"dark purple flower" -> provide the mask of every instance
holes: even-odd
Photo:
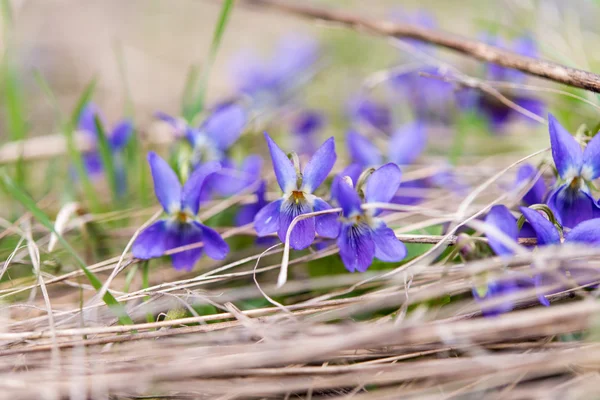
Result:
[[[568,266],[561,266],[555,273],[549,273],[545,272],[537,274],[534,278],[537,287],[542,287],[551,285],[555,285],[568,276],[578,284],[583,285],[596,281],[600,278],[600,270],[589,268],[578,268],[576,264]],[[536,235],[538,246],[555,245],[559,245],[561,242],[560,234],[556,226],[537,211],[529,208],[521,207],[521,212],[530,224]],[[570,243],[578,243],[593,246],[600,246],[600,217],[582,222],[565,234],[565,242]],[[542,293],[546,295],[558,292],[567,288],[564,285],[549,292]],[[541,297],[547,306],[549,303],[542,294]],[[562,278],[556,274],[562,274]]]
[[[92,142],[93,149],[82,154],[85,169],[89,176],[93,178],[101,175],[104,169],[101,156],[97,148],[98,132],[94,118],[98,117],[104,127],[106,126],[100,113],[95,104],[89,103],[83,109],[79,117],[78,124],[78,130],[84,133]],[[118,181],[119,191],[123,192],[125,188],[125,184],[124,161],[121,153],[131,138],[133,131],[133,126],[132,121],[128,119],[124,119],[115,125],[112,130],[106,133],[108,142],[113,154],[113,161],[115,165]]]
[[[384,133],[389,133],[392,128],[392,114],[390,109],[387,105],[383,104],[364,96],[358,96],[349,101],[347,108],[348,114],[352,122],[357,125],[363,125],[370,129],[375,129]]]
[[[399,73],[393,76],[390,81],[391,86],[398,95],[398,100],[407,101],[417,119],[425,121],[435,120],[443,122],[447,122],[450,118],[450,106],[454,99],[454,85],[442,79],[437,79],[433,77],[421,76],[422,72],[439,77],[438,69],[434,67],[427,67],[418,71],[404,72]]]
[[[591,196],[587,183],[592,181],[600,176],[600,135],[596,135],[587,145],[583,152],[581,147],[568,131],[559,123],[553,115],[549,114],[549,128],[553,159],[559,175],[563,183],[553,190],[547,201],[548,205],[562,225],[571,228],[583,221],[600,217],[600,208]]]
[[[476,301],[505,297],[524,289],[534,288],[536,283],[534,278],[523,274],[507,271],[507,275],[497,279],[488,279],[486,288],[477,287],[473,288],[473,295]],[[516,219],[505,205],[495,205],[490,210],[485,219],[485,223],[493,227],[500,232],[503,236],[516,244],[519,236],[519,231]],[[489,245],[496,254],[503,257],[512,256],[515,252],[501,240],[498,233],[491,231],[486,233]],[[514,307],[514,302],[510,299],[505,299],[499,305],[483,308],[484,315],[491,316],[512,310]],[[538,298],[541,304],[548,305],[547,300],[539,293]]]
[[[522,201],[525,205],[542,204],[545,198],[547,191],[547,187],[542,177],[540,175],[535,182],[523,197]],[[531,180],[535,178],[540,173],[532,164],[523,164],[519,169],[517,173],[516,179],[513,185],[513,190],[518,190],[522,189],[524,185],[529,184]]]
[[[265,196],[266,190],[266,182],[262,180],[254,193],[256,197],[256,201],[252,203],[242,205],[239,210],[236,216],[236,224],[239,226],[245,225],[253,222],[255,217],[261,209],[267,205],[268,203]]]
[[[173,266],[177,269],[191,270],[196,262],[201,257],[203,249],[210,258],[218,260],[224,259],[229,251],[229,246],[216,231],[199,222],[197,218],[202,190],[207,177],[221,168],[218,162],[207,163],[194,171],[182,187],[175,173],[165,161],[153,152],[149,152],[148,157],[154,183],[154,190],[157,197],[168,217],[154,223],[141,232],[134,242],[132,249],[134,257],[142,259],[148,259],[162,256],[166,251],[186,245],[202,242],[204,247],[183,251],[171,255]]]
[[[291,130],[295,137],[297,152],[300,154],[313,155],[317,148],[317,134],[325,126],[325,118],[323,114],[316,110],[303,110],[292,118]]]
[[[396,238],[394,231],[386,226],[384,221],[376,217],[380,211],[374,208],[363,210],[362,205],[372,203],[388,203],[399,188],[401,177],[401,172],[398,166],[392,163],[388,163],[373,172],[368,179],[364,188],[355,188],[350,179],[338,179],[337,184],[337,200],[343,210],[340,219],[342,224],[337,243],[339,247],[341,258],[346,268],[351,272],[357,271],[365,272],[375,258],[388,262],[399,262],[407,256],[407,250],[404,244]],[[364,199],[358,194],[357,189],[364,193]]]
[[[534,288],[534,281],[525,275],[509,272],[503,277],[496,279],[488,279],[485,286],[479,287],[473,287],[472,292],[474,299],[478,302],[492,301],[495,299],[505,298],[499,304],[491,305],[482,307],[482,314],[487,317],[493,317],[513,310],[515,303],[509,297],[523,290]]]
[[[320,184],[326,179],[334,164],[336,159],[335,147],[333,138],[328,139],[316,152],[301,172],[296,156],[294,162],[281,150],[269,136],[265,133],[276,177],[283,194],[282,198],[268,204],[259,211],[254,220],[256,231],[260,237],[277,231],[280,241],[285,242],[288,229],[293,219],[300,215],[318,211],[324,211],[332,208],[329,204],[313,194]],[[299,221],[292,230],[290,237],[290,244],[293,249],[300,250],[310,246],[315,237],[315,232],[326,238],[336,238],[339,232],[339,225],[336,214],[326,214]]]
[[[464,109],[473,109],[485,116],[491,128],[494,133],[501,133],[511,120],[524,117],[520,112],[508,106],[493,96],[473,88],[463,88],[456,92],[458,105]],[[511,50],[528,57],[535,57],[537,53],[534,40],[528,36],[524,36],[515,40],[512,45],[507,45],[497,36],[485,36],[484,41],[492,45]],[[515,83],[523,82],[526,76],[523,72],[503,67],[496,64],[487,64],[486,79],[492,81],[505,81]],[[537,115],[543,115],[545,111],[545,103],[539,99],[510,92],[503,92],[502,94],[519,106]],[[528,122],[532,120],[527,118]]]

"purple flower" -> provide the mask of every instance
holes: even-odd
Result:
[[[301,154],[312,155],[318,147],[316,142],[318,132],[325,126],[325,118],[323,114],[316,110],[303,110],[293,117],[291,130],[295,137],[297,153]]]
[[[497,298],[505,298],[524,290],[530,289],[534,287],[534,282],[531,278],[521,274],[510,272],[503,277],[496,279],[488,279],[485,286],[481,287],[473,287],[472,292],[474,299],[478,302],[492,301]],[[498,304],[482,307],[482,314],[487,317],[493,317],[513,310],[515,303],[511,300],[507,299],[502,301]]]
[[[246,52],[235,58],[232,67],[232,74],[238,91],[252,97],[261,106],[280,106],[279,102],[285,99],[289,92],[308,77],[320,57],[319,45],[313,38],[294,34],[283,37],[278,44],[270,60],[261,60],[254,55]]]
[[[487,288],[475,287],[471,290],[476,301],[480,301],[507,296],[521,290],[526,289],[534,288],[536,283],[534,278],[526,275],[508,271],[506,276],[496,279],[487,279]],[[485,219],[485,223],[494,227],[509,239],[516,243],[519,236],[519,231],[516,219],[505,205],[495,205],[490,210]],[[514,251],[503,242],[496,233],[491,232],[486,234],[489,245],[496,254],[503,257],[514,255]],[[484,315],[491,316],[512,310],[514,307],[514,302],[509,299],[505,299],[498,305],[483,308]],[[541,294],[537,297],[542,304],[548,305],[547,301]]]
[[[148,259],[161,256],[167,251],[182,246],[202,242],[203,247],[182,251],[170,256],[175,269],[191,270],[196,262],[201,257],[203,249],[209,257],[218,260],[224,259],[229,251],[229,246],[216,231],[204,225],[197,220],[197,216],[204,183],[211,174],[220,169],[219,163],[215,162],[204,164],[193,172],[187,181],[182,187],[175,173],[163,159],[153,152],[149,152],[148,157],[154,183],[154,190],[157,197],[168,217],[154,223],[141,232],[134,242],[132,249],[134,257],[142,259]]]
[[[571,228],[583,221],[599,217],[600,209],[590,194],[587,183],[600,176],[600,135],[596,135],[587,145],[583,152],[581,147],[566,129],[562,127],[553,115],[549,114],[549,128],[553,159],[562,183],[550,193],[547,201],[548,205],[562,225]]]
[[[357,96],[348,103],[347,110],[349,116],[353,123],[357,125],[363,125],[370,129],[374,129],[384,133],[389,133],[392,128],[392,114],[390,109],[388,106],[364,96]]]
[[[401,177],[401,172],[398,166],[392,163],[388,163],[373,172],[368,179],[364,188],[355,188],[350,179],[341,179],[337,181],[337,199],[342,209],[340,234],[337,240],[341,258],[346,268],[351,272],[356,271],[365,272],[375,258],[388,262],[399,262],[407,256],[407,250],[404,244],[396,238],[394,231],[386,226],[384,221],[376,217],[381,211],[373,208],[362,210],[362,203],[388,203],[399,188]],[[362,199],[357,190],[365,195]]]
[[[390,85],[398,95],[398,100],[407,101],[413,111],[416,118],[422,120],[436,120],[442,122],[448,122],[450,119],[450,105],[454,97],[454,85],[441,79],[423,76],[419,73],[424,72],[433,75],[439,75],[437,67],[427,67],[417,71],[405,72],[399,73],[393,76],[390,81]]]
[[[78,130],[82,131],[92,142],[93,149],[82,154],[85,169],[89,176],[93,178],[100,176],[104,170],[101,156],[97,148],[98,132],[95,121],[96,116],[100,119],[103,126],[106,126],[96,104],[90,103],[85,106],[80,115],[78,122]],[[108,142],[113,154],[113,161],[115,164],[119,188],[120,193],[125,190],[125,184],[124,161],[121,155],[122,151],[129,141],[133,132],[133,126],[132,121],[128,119],[124,119],[115,125],[110,132],[106,132]]]
[[[265,196],[266,192],[266,182],[262,180],[254,193],[256,197],[256,201],[252,203],[246,204],[241,206],[236,216],[236,224],[239,226],[245,225],[253,222],[255,217],[261,209],[267,205],[268,203]]]
[[[326,179],[334,164],[336,159],[335,147],[333,138],[328,139],[316,152],[301,173],[297,155],[293,163],[269,136],[265,133],[276,177],[283,194],[281,198],[268,204],[259,211],[254,220],[256,231],[260,237],[277,231],[280,241],[285,242],[287,231],[293,219],[300,215],[317,211],[324,211],[332,208],[329,204],[313,194],[320,184]],[[292,230],[290,237],[290,244],[293,249],[300,250],[310,246],[315,237],[315,232],[326,238],[336,238],[339,232],[339,225],[336,214],[326,214],[299,221]]]
[[[522,198],[522,201],[525,205],[542,204],[547,192],[547,187],[542,177],[541,176],[536,179],[533,185]],[[540,173],[532,164],[523,164],[519,169],[517,173],[516,179],[513,185],[513,190],[517,191],[521,189]]]
[[[425,125],[417,121],[403,125],[396,129],[389,140],[387,157],[385,157],[386,161],[402,165],[412,164],[421,154],[425,148],[427,141]],[[353,162],[365,167],[376,166],[380,166],[385,162],[383,155],[373,142],[355,131],[352,130],[346,133],[346,140],[350,156]]]
[[[521,113],[503,103],[494,96],[473,88],[464,88],[456,92],[459,106],[464,109],[474,109],[486,117],[493,132],[501,133],[512,119],[523,118]],[[536,57],[537,51],[534,41],[528,36],[524,36],[515,40],[512,45],[507,45],[499,38],[495,36],[487,36],[483,40],[492,45],[512,50],[522,55],[530,57]],[[505,81],[515,83],[523,82],[526,76],[523,72],[503,67],[496,64],[487,64],[486,79],[492,81]],[[519,106],[537,115],[544,115],[545,104],[537,98],[511,93],[501,93]]]
[[[232,160],[228,158],[222,159],[220,163],[221,169],[212,174],[207,180],[206,185],[206,195],[216,193],[221,196],[231,196],[238,193],[243,190],[256,183],[260,180],[260,174],[262,167],[263,161],[261,157],[257,155],[249,155],[238,165]],[[203,197],[200,201],[204,201],[208,199]]]
[[[560,282],[560,277],[556,274],[561,273],[564,277],[568,276],[580,285],[584,285],[597,280],[600,278],[600,271],[596,269],[586,268],[579,268],[575,265],[571,265],[558,268],[557,273],[542,273],[535,275],[536,287],[543,287]],[[535,233],[538,246],[555,245],[559,245],[561,242],[560,234],[556,226],[537,211],[529,208],[521,207],[521,211]],[[565,234],[565,242],[570,243],[578,243],[593,246],[600,246],[600,218],[597,218],[581,222],[571,230]],[[544,293],[545,295],[561,291],[566,287],[560,287],[552,291]],[[540,296],[547,306],[548,303],[544,296]]]

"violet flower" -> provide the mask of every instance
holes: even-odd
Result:
[[[332,208],[329,204],[313,194],[320,184],[326,179],[334,164],[336,159],[335,147],[333,138],[328,139],[315,153],[301,172],[298,157],[292,154],[292,160],[281,150],[269,136],[265,133],[276,177],[283,194],[281,198],[268,204],[259,211],[254,220],[256,231],[260,237],[277,231],[280,241],[285,242],[287,231],[293,219],[300,215],[317,211],[324,211]],[[336,238],[339,232],[339,225],[336,214],[325,214],[318,216],[300,220],[293,229],[290,235],[290,244],[293,249],[300,250],[310,246],[315,237],[315,232],[326,238]]]
[[[84,152],[82,155],[84,166],[88,175],[92,178],[98,177],[102,174],[104,169],[102,159],[97,147],[98,137],[99,133],[96,126],[95,119],[97,116],[101,121],[103,126],[106,126],[100,113],[96,105],[92,103],[88,103],[84,108],[80,114],[77,127],[81,131],[91,140],[93,147],[91,151]],[[118,189],[119,193],[124,193],[126,183],[125,181],[126,177],[124,167],[124,161],[122,157],[122,153],[125,147],[131,138],[133,131],[133,126],[132,121],[128,119],[124,119],[116,124],[111,131],[106,133],[108,142],[113,155],[113,161],[116,169]]]
[[[543,287],[551,284],[555,284],[561,280],[555,273],[560,273],[565,277],[569,277],[574,280],[577,284],[585,285],[598,280],[600,277],[600,271],[596,269],[586,268],[581,268],[572,262],[567,266],[561,266],[554,274],[543,272],[534,276],[536,287]],[[521,207],[521,211],[535,233],[538,246],[557,245],[561,245],[561,236],[556,226],[537,211],[529,208]],[[581,222],[563,236],[566,243],[578,243],[597,247],[600,246],[600,218],[597,218]],[[546,295],[561,291],[566,287],[559,287],[552,291],[544,293]],[[547,300],[541,295],[545,302],[549,304]]]
[[[342,208],[341,223],[341,229],[337,242],[342,260],[346,268],[351,272],[357,271],[365,272],[375,258],[388,262],[399,262],[407,256],[407,250],[404,244],[396,238],[394,231],[386,226],[384,221],[378,218],[380,210],[372,208],[363,210],[362,205],[372,203],[385,203],[389,202],[400,186],[401,172],[398,166],[392,163],[388,163],[374,171],[367,180],[363,191],[362,187],[355,188],[350,179],[341,179],[337,181],[337,200]]]
[[[540,175],[536,180],[528,191],[522,196],[522,203],[526,205],[543,204],[548,189],[544,180]],[[539,172],[533,165],[526,163],[521,166],[517,172],[517,176],[513,185],[513,190],[517,190],[522,189],[525,184],[529,184],[531,180],[537,176]]]
[[[458,105],[464,109],[474,109],[486,117],[493,132],[501,133],[510,121],[517,118],[524,118],[521,113],[503,103],[495,97],[475,88],[464,88],[456,92]],[[509,45],[504,44],[498,37],[488,36],[484,40],[490,44],[512,50],[524,56],[537,58],[537,50],[535,44],[531,38],[527,36],[519,38]],[[525,74],[519,71],[502,67],[496,64],[487,64],[486,79],[490,81],[505,81],[515,83],[524,82]],[[511,92],[503,94],[516,104],[535,114],[544,115],[545,106],[543,102],[537,98]]]
[[[323,114],[316,110],[303,110],[292,118],[291,131],[294,135],[295,147],[299,154],[313,155],[317,148],[317,136],[320,130],[322,130],[325,124],[325,118]]]
[[[369,129],[375,129],[380,132],[389,133],[392,129],[392,116],[391,109],[386,105],[364,96],[357,96],[349,101],[347,108],[348,115],[354,125],[365,126]]]
[[[552,191],[547,200],[548,205],[562,225],[571,228],[583,221],[599,217],[600,209],[590,194],[588,183],[600,176],[600,135],[596,135],[587,145],[584,151],[578,143],[565,128],[563,128],[553,115],[549,114],[548,119],[551,145],[554,162],[562,183]]]
[[[202,242],[203,247],[182,251],[171,255],[173,266],[178,270],[191,270],[196,262],[201,256],[203,250],[211,258],[218,260],[224,259],[229,251],[229,246],[216,231],[198,221],[197,217],[202,189],[207,177],[220,169],[220,165],[216,162],[207,163],[194,171],[182,187],[177,176],[167,163],[154,152],[149,152],[148,159],[154,183],[154,191],[167,216],[144,229],[136,239],[131,250],[135,258],[148,259],[161,256],[167,251],[182,246]]]
[[[486,276],[486,284],[482,286],[477,285],[473,287],[472,292],[474,299],[478,302],[489,300],[496,298],[504,298],[523,290],[531,289],[535,287],[535,280],[528,275],[508,270],[503,277],[491,279]],[[505,205],[494,205],[485,217],[485,223],[494,227],[507,237],[516,243],[519,236],[519,231],[516,219]],[[502,257],[509,257],[514,254],[513,250],[509,247],[494,234],[487,234],[488,243],[491,249],[498,255]],[[510,311],[515,307],[514,301],[505,298],[500,304],[489,306],[483,306],[482,313],[486,316],[493,316]],[[547,300],[539,294],[538,299],[542,304],[547,305]]]
[[[249,53],[240,54],[234,61],[232,65],[232,74],[237,91],[251,97],[254,101],[254,108],[262,108],[272,106],[279,107],[293,89],[308,79],[314,69],[320,57],[319,45],[313,38],[301,35],[289,34],[279,41],[271,58],[267,60],[262,60]]]

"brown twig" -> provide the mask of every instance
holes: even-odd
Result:
[[[244,0],[245,4],[269,8],[286,13],[308,18],[338,23],[359,30],[363,30],[377,35],[408,39],[414,39],[450,49],[479,60],[494,63],[504,67],[519,70],[528,74],[571,86],[595,92],[600,94],[600,76],[590,72],[565,66],[554,62],[529,57],[481,42],[450,33],[409,24],[369,18],[335,9],[327,9],[304,4],[299,2],[292,2],[277,0]]]

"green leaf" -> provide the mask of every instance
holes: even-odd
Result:
[[[117,179],[112,150],[101,120],[97,114],[94,119],[95,124],[98,134],[98,146],[104,169],[113,197],[113,201],[117,201],[119,196]]]
[[[212,42],[207,61],[204,67],[202,76],[201,77],[196,97],[192,102],[192,104],[184,108],[183,113],[185,118],[191,123],[196,116],[204,107],[204,102],[208,81],[212,67],[216,58],[216,55],[220,46],[222,37],[226,28],[234,2],[234,0],[224,0],[222,6],[218,21],[213,34]],[[192,80],[188,79],[188,85],[194,88],[196,79],[192,76]],[[186,92],[194,90],[186,88]],[[184,101],[185,99],[185,92],[184,94]]]
[[[27,194],[7,175],[5,171],[2,171],[2,180],[4,189],[17,201],[23,205],[38,221],[56,235],[61,243],[65,248],[75,259],[92,286],[99,292],[102,288],[103,284],[100,280],[93,272],[88,269],[86,264],[77,253],[73,247],[59,234],[56,231],[53,224],[47,215],[40,209],[32,198]],[[105,304],[110,308],[121,323],[125,325],[133,323],[122,304],[120,304],[108,290],[103,297]]]

